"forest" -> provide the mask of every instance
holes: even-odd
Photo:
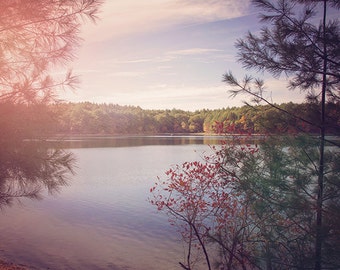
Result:
[[[76,134],[81,135],[92,134],[105,135],[128,134],[152,134],[175,133],[202,133],[209,134],[216,133],[216,129],[221,133],[221,126],[232,128],[234,132],[252,134],[274,133],[279,134],[292,133],[296,133],[302,130],[309,133],[317,133],[316,122],[319,118],[318,104],[308,103],[298,104],[290,102],[278,105],[274,105],[281,109],[279,110],[270,105],[265,105],[234,107],[211,110],[207,109],[198,110],[193,112],[176,109],[168,110],[147,110],[134,106],[122,106],[115,104],[98,104],[87,102],[80,103],[63,103],[51,105],[47,108],[55,117],[54,133],[59,134]],[[340,108],[340,103],[329,103],[327,111],[327,124],[329,127],[328,132],[332,135],[339,134],[339,129],[340,117],[338,113]],[[306,120],[314,123],[314,125],[305,125]],[[282,113],[282,110],[289,113]]]

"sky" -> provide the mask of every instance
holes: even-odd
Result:
[[[243,69],[241,64],[237,62],[237,51],[234,46],[237,39],[244,37],[248,31],[255,33],[260,29],[258,14],[247,0],[106,0],[99,15],[100,19],[96,24],[85,23],[82,28],[83,43],[78,52],[77,60],[72,63],[73,72],[80,76],[81,83],[76,90],[61,93],[61,98],[67,101],[77,102],[86,101],[98,103],[110,103],[124,105],[139,106],[144,109],[179,109],[192,111],[203,109],[218,109],[242,105],[247,100],[246,96],[231,98],[229,91],[231,87],[222,82],[222,75],[231,70],[235,76],[241,79],[247,73],[263,78],[263,74],[255,74]],[[303,101],[303,97],[299,92],[286,89],[286,82],[265,75],[266,97],[275,103]]]

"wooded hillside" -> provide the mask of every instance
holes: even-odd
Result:
[[[313,133],[317,131],[316,127],[305,123],[300,120],[296,116],[306,119],[316,125],[320,118],[317,104],[306,103],[302,104],[286,103],[277,106],[282,110],[289,112],[293,117],[268,105],[258,106],[253,107],[247,106],[227,108],[215,110],[209,110],[205,109],[192,112],[175,109],[169,110],[145,110],[139,107],[131,106],[122,106],[115,104],[96,104],[88,102],[81,103],[63,103],[56,105],[52,105],[53,112],[57,115],[55,132],[61,134],[108,134],[112,135],[117,134],[148,134],[171,133],[212,133],[221,128],[221,122],[224,127],[232,128],[234,132],[245,133],[285,133],[306,132]],[[339,128],[340,124],[340,104],[330,103],[328,107],[327,121],[333,135],[338,135],[340,132]]]

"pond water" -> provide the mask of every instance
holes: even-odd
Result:
[[[163,177],[166,170],[172,165],[188,161],[200,160],[201,156],[211,151],[207,144],[217,144],[220,138],[212,137],[149,136],[148,137],[86,138],[73,138],[63,143],[77,158],[77,174],[70,180],[69,185],[62,188],[61,192],[52,196],[45,194],[43,201],[23,199],[21,203],[2,209],[0,225],[1,232],[0,257],[12,262],[31,266],[35,269],[120,269],[160,270],[181,269],[178,262],[183,260],[184,250],[178,234],[169,224],[166,217],[161,214],[148,202],[149,190],[158,176]]]

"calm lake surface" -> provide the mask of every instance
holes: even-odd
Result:
[[[221,137],[173,136],[147,136],[149,137],[73,138],[65,141],[62,145],[74,153],[77,160],[77,173],[59,193],[52,196],[45,194],[44,199],[39,201],[24,199],[21,204],[17,204],[2,210],[0,222],[1,235],[0,250],[0,257],[12,262],[32,266],[36,269],[104,269],[126,270],[130,269],[151,270],[162,270],[181,269],[178,262],[183,260],[183,246],[177,233],[169,224],[166,217],[160,213],[148,202],[149,190],[158,176],[164,177],[164,172],[172,165],[188,161],[200,160],[202,155],[210,153],[209,144],[218,144]]]

